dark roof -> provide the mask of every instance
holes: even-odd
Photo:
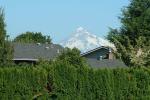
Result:
[[[42,59],[48,60],[53,59],[59,55],[63,50],[63,47],[59,45],[55,44],[44,44],[36,43],[38,44],[30,43],[15,43],[13,44],[14,46],[14,56],[13,60],[18,61],[18,60],[21,61],[37,61],[41,58]],[[113,60],[107,59],[100,60],[87,58],[87,61],[91,67],[99,68],[106,67],[112,68],[117,67],[126,67],[126,66],[122,61],[114,59]],[[83,56],[99,49],[104,48],[108,49],[108,47],[101,47],[94,49],[86,53],[80,55]]]
[[[93,49],[81,54],[81,56],[84,56],[89,54],[100,49],[105,49],[110,50],[108,49],[114,50],[112,48],[104,46],[99,46],[101,47],[98,47],[94,49]]]
[[[104,68],[105,67],[110,68],[123,67],[127,67],[121,60],[115,59],[102,59],[104,60],[90,59],[88,57],[87,61],[90,66],[96,68]]]
[[[14,59],[12,60],[23,60],[36,61],[41,58],[42,59],[48,60],[52,59],[58,55],[59,55],[59,54],[63,49],[64,48],[59,45],[55,44],[44,44],[36,43],[38,44],[32,43],[15,43],[13,44],[14,46]]]

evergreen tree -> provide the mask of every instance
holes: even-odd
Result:
[[[147,61],[145,61],[146,56],[147,56],[150,49],[150,0],[131,0],[129,6],[123,9],[122,12],[122,17],[120,17],[120,18],[122,25],[120,28],[121,29],[111,29],[107,38],[112,42],[114,43],[118,51],[118,56],[129,66],[138,66],[147,65]]]
[[[4,12],[2,8],[0,8],[0,66],[6,65],[10,64],[9,63],[12,59],[12,50],[13,50],[9,40],[8,39],[8,35],[6,34],[5,25],[6,27],[4,20]]]

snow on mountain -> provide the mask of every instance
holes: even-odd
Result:
[[[81,27],[80,27],[74,32],[76,33],[73,33],[71,37],[70,37],[66,40],[62,41],[60,44],[65,47],[73,48],[75,47],[79,49],[80,50],[82,51],[80,52],[85,52],[101,46],[108,46],[114,48],[115,48],[115,46],[107,40],[104,39],[93,34],[92,34],[85,29]]]

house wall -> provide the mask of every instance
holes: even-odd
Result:
[[[115,56],[114,51],[109,49],[110,48],[101,48],[97,50],[86,54],[82,56],[86,58],[87,62],[91,67],[95,68],[106,67],[110,68],[123,67],[127,67],[121,60],[117,60]],[[107,58],[100,60],[102,59],[98,59],[100,56],[104,56],[107,55]]]
[[[109,50],[104,48],[102,48],[98,50],[90,53],[86,55],[84,55],[84,57],[92,59],[97,59],[101,56],[107,56],[105,55],[109,54]]]

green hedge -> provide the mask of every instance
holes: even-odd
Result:
[[[18,100],[22,99],[25,100],[29,100],[33,98],[38,95],[43,94],[45,94],[47,92],[45,88],[45,87],[47,83],[47,75],[45,70],[40,69],[40,70],[36,68],[21,68],[17,67],[15,68],[0,68],[0,100]]]
[[[126,68],[104,69],[94,69],[86,67],[75,68],[74,66],[71,66],[66,63],[62,62],[58,63],[54,63],[51,65],[48,64],[42,65],[37,66],[36,68],[32,67],[24,67],[0,68],[0,100],[21,100],[19,99],[28,100],[34,99],[41,100],[49,99],[56,100],[110,100],[149,100],[150,98],[150,69],[148,68]]]
[[[69,65],[62,63],[58,63],[60,64],[54,64],[53,67],[49,73],[49,75],[53,81],[53,86],[54,90],[53,91],[55,96],[53,96],[59,100],[67,100],[65,99],[72,100],[120,100],[138,100],[136,99],[143,100],[150,100],[150,69],[148,68],[127,68],[103,69],[95,69],[84,67],[79,68],[81,69],[77,69],[72,66],[67,66]]]

